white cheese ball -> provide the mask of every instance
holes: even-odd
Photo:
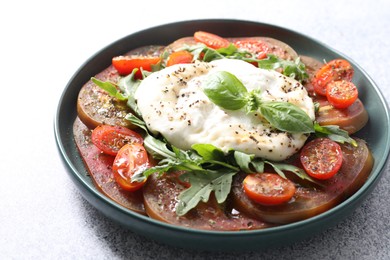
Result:
[[[203,91],[203,85],[209,75],[218,71],[227,71],[234,75],[242,82],[249,92],[255,89],[259,89],[261,99],[265,101],[278,101],[289,102],[301,108],[314,120],[315,116],[314,105],[305,88],[297,81],[274,71],[260,69],[242,60],[222,59],[209,62],[198,62],[191,64],[181,64],[172,66],[151,74],[142,81],[135,94],[139,109],[149,129],[154,133],[160,133],[173,145],[181,149],[188,150],[194,144],[211,144],[219,148],[226,153],[232,149],[266,159],[276,161],[284,160],[298,151],[305,143],[308,135],[297,133],[293,134],[280,131],[273,128],[256,112],[247,114],[244,110],[226,110],[219,107],[209,100]]]

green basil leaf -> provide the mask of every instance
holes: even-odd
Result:
[[[309,116],[299,107],[287,102],[265,102],[261,103],[259,109],[262,115],[271,125],[279,130],[288,132],[293,133],[310,133],[314,132],[313,127],[313,123]]]
[[[203,90],[206,95],[212,102],[221,107],[228,110],[237,110],[243,108],[247,102],[247,98],[249,94],[247,90],[240,80],[232,74],[228,72],[224,71],[220,71],[212,74],[208,77],[204,85]]]
[[[119,100],[123,101],[128,99],[128,96],[123,94],[122,93],[118,91],[117,87],[112,83],[108,81],[104,82],[92,76],[91,81],[99,87],[104,90],[111,96],[118,99]]]

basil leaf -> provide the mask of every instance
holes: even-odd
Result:
[[[203,90],[206,95],[212,102],[221,107],[228,110],[237,110],[243,108],[247,102],[247,98],[249,94],[247,90],[240,80],[237,79],[237,77],[230,73],[225,71],[221,71],[212,74],[208,77],[204,85]]]
[[[287,102],[278,102],[265,102],[260,104],[259,109],[262,115],[271,125],[279,130],[288,132],[293,133],[310,133],[314,132],[313,127],[313,123],[309,116],[299,107]]]
[[[125,95],[118,91],[117,87],[112,83],[108,81],[106,81],[104,82],[94,77],[92,77],[91,80],[92,82],[102,89],[106,91],[109,95],[122,101],[126,100],[128,97],[129,96]]]
[[[179,177],[188,181],[192,184],[188,189],[184,190],[178,197],[179,201],[176,210],[177,215],[182,216],[184,215],[193,208],[197,206],[200,201],[207,202],[212,191],[213,190],[218,203],[221,203],[225,201],[231,189],[232,179],[236,172],[227,170],[225,171],[194,171],[185,173]]]

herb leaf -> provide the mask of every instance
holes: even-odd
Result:
[[[299,107],[287,102],[265,102],[260,104],[259,110],[264,118],[268,121],[271,125],[279,130],[288,132],[293,133],[310,133],[314,132],[313,127],[313,123],[310,117]]]
[[[220,171],[195,171],[184,173],[180,178],[187,180],[191,183],[191,187],[183,191],[179,196],[179,202],[176,211],[177,215],[181,216],[186,214],[188,211],[197,206],[200,201],[205,202],[209,200],[210,194],[213,190],[218,203],[221,203],[225,201],[231,189],[232,179],[236,172],[236,171],[227,170],[223,171],[219,170]]]
[[[259,60],[257,61],[259,68],[267,69],[269,70],[273,70],[281,68],[284,75],[288,76],[289,77],[295,78],[300,81],[302,81],[308,78],[308,75],[306,71],[305,65],[301,62],[299,58],[298,58],[294,61],[285,60],[281,59],[275,55],[271,54],[268,54],[266,59]]]
[[[134,69],[131,74],[127,75],[127,76],[122,78],[118,81],[118,85],[120,89],[124,92],[128,99],[127,104],[136,114],[139,118],[141,114],[136,103],[136,101],[134,97],[136,91],[141,82],[141,80],[136,80],[135,78],[135,74],[138,70],[139,69]]]
[[[225,109],[232,110],[237,110],[242,108],[247,104],[248,91],[242,83],[237,77],[230,73],[225,71],[221,71],[212,74],[208,77],[205,83],[203,91],[210,100],[217,105]]]
[[[128,96],[121,93],[114,84],[108,81],[106,81],[104,82],[94,77],[92,77],[91,80],[92,82],[102,89],[106,91],[109,95],[122,101],[126,100],[128,97]]]
[[[356,147],[357,143],[354,139],[349,136],[348,132],[342,129],[340,129],[340,127],[336,125],[330,125],[322,126],[315,122],[314,125],[315,132],[318,137],[327,137],[333,140],[334,141],[341,143],[345,143],[346,142],[351,144]]]

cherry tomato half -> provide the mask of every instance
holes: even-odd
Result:
[[[156,65],[157,64],[161,61],[160,57],[155,57],[139,56],[135,57],[129,56],[117,56],[112,59],[112,64],[119,74],[124,76],[130,74],[135,68],[140,69],[136,72],[135,76],[139,79],[142,78],[141,68],[144,70],[148,71],[152,71],[152,65]]]
[[[243,181],[244,190],[247,196],[254,201],[260,204],[267,205],[276,205],[281,204],[287,202],[292,198],[295,193],[296,189],[294,183],[287,179],[283,178],[277,174],[267,173],[260,173],[256,174],[251,174],[247,175]]]
[[[186,51],[178,51],[170,54],[167,60],[167,67],[177,64],[190,63],[192,62],[193,56],[190,52]]]
[[[313,86],[316,93],[323,96],[326,96],[326,92],[327,84],[332,81],[343,80],[351,81],[354,73],[354,69],[349,62],[343,59],[336,59],[327,63],[320,68],[316,73],[312,81]]]
[[[195,41],[202,43],[209,47],[214,49],[225,48],[229,46],[230,44],[230,42],[228,40],[221,37],[217,35],[208,32],[200,31],[199,31],[194,33],[194,37]]]
[[[262,59],[266,58],[268,51],[269,53],[269,48],[267,44],[258,40],[249,39],[245,40],[241,40],[234,43],[234,44],[237,48],[245,50],[251,53],[255,54],[257,59]]]
[[[138,143],[134,143],[132,144],[127,144],[121,148],[115,158],[113,165],[113,174],[116,181],[122,188],[128,191],[135,191],[141,188],[145,183],[146,179],[142,182],[132,182],[131,177],[140,170],[144,170],[150,167],[148,155],[143,145]]]
[[[301,152],[300,156],[300,160],[302,164],[308,175],[314,178],[323,180],[328,179],[332,177],[338,172],[342,165],[342,151],[340,145],[330,139],[326,138],[318,138],[311,141],[304,146]]]
[[[342,80],[338,80],[340,81],[333,81],[329,83],[328,82],[327,89],[327,93],[326,93],[328,101],[335,107],[338,108],[346,108],[353,104],[356,100],[358,97],[358,92],[357,88],[353,82]]]
[[[119,126],[104,125],[100,125],[95,128],[92,132],[91,139],[92,143],[102,151],[103,153],[115,156],[118,152],[125,144],[130,143],[138,143],[143,144],[143,138],[137,133],[127,128]]]

